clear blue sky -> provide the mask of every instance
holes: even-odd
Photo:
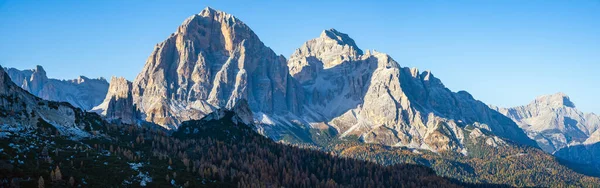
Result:
[[[122,1],[52,1],[0,0],[0,64],[7,67],[30,68],[37,64],[43,65],[51,78],[74,78],[81,74],[90,77],[124,76],[131,81],[142,68],[154,45],[163,40],[181,24],[184,19],[208,6],[233,14],[249,25],[268,46],[287,57],[306,40],[317,37],[323,29],[335,28],[350,35],[363,50],[372,49],[390,54],[402,66],[430,70],[453,91],[466,90],[478,99],[490,104],[508,107],[528,103],[537,96],[561,91],[567,93],[582,111],[600,113],[600,9],[600,1],[594,0],[559,1],[545,0],[512,1],[508,0],[486,1],[405,1],[401,2],[383,1],[293,1],[136,1],[132,0]]]

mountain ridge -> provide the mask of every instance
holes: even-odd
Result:
[[[545,152],[552,153],[570,145],[578,145],[584,143],[589,144],[593,144],[595,140],[600,140],[596,135],[600,136],[600,133],[594,133],[600,131],[600,117],[592,113],[585,113],[578,110],[575,105],[565,93],[559,92],[554,94],[538,96],[535,100],[526,105],[509,108],[503,108],[491,106],[494,109],[512,119],[523,129],[525,130],[530,138],[535,139]]]
[[[89,110],[101,103],[107,92],[109,84],[103,77],[92,79],[84,76],[80,76],[75,79],[56,79],[47,77],[46,72],[42,66],[37,65],[35,69],[19,70],[15,68],[4,68],[4,70],[17,85],[23,88],[27,91],[37,96],[47,100],[64,102],[68,102],[74,106],[85,110]]]
[[[430,71],[420,72],[416,69],[403,68],[387,54],[369,50],[363,52],[349,35],[334,29],[323,30],[319,36],[306,42],[292,54],[288,60],[267,47],[249,27],[233,15],[207,7],[199,13],[189,17],[164,41],[156,45],[145,66],[132,83],[131,94],[135,110],[140,112],[140,119],[174,129],[183,121],[200,118],[220,108],[231,109],[240,99],[245,99],[253,114],[254,121],[258,122],[257,131],[277,141],[291,142],[314,143],[313,135],[315,130],[331,130],[335,132],[332,136],[338,138],[355,135],[365,142],[396,146],[405,146],[440,151],[449,150],[467,154],[466,140],[473,129],[478,129],[478,136],[488,137],[492,145],[504,143],[493,137],[497,136],[535,147],[536,143],[532,141],[511,120],[492,110],[466,92],[451,93]],[[99,112],[105,114],[116,114],[105,107],[95,108]]]
[[[342,136],[356,135],[368,142],[372,142],[395,146],[405,146],[435,150],[452,150],[466,153],[463,141],[467,138],[462,130],[468,123],[486,131],[523,143],[533,145],[518,127],[510,120],[490,109],[483,103],[474,99],[471,95],[464,91],[454,93],[449,90],[429,71],[420,72],[415,68],[403,68],[387,54],[368,50],[363,54],[357,52],[363,51],[351,41],[351,45],[340,43],[333,37],[326,35],[327,29],[317,38],[308,41],[295,51],[288,62],[291,75],[302,83],[306,93],[307,109],[317,113],[321,112],[322,116],[308,117],[309,122],[335,127]],[[436,143],[441,139],[431,139],[434,137],[445,137],[441,143]],[[349,38],[349,36],[336,30],[337,34]],[[462,107],[457,110],[452,110],[455,106]]]

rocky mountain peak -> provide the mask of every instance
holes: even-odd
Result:
[[[175,33],[157,45],[131,86],[133,103],[143,120],[172,128],[187,120],[200,119],[213,112],[233,109],[243,116],[243,122],[255,120],[257,131],[276,140],[286,139],[284,135],[290,135],[302,141],[312,142],[309,129],[335,129],[339,137],[355,135],[366,142],[426,149],[437,151],[448,150],[466,152],[464,126],[468,124],[523,144],[535,145],[514,122],[490,109],[484,104],[474,99],[469,95],[453,93],[428,71],[420,73],[415,69],[403,68],[387,54],[374,51],[365,54],[348,35],[333,29],[323,31],[321,35],[304,43],[287,61],[264,45],[249,27],[229,14],[208,8],[186,20]],[[107,97],[109,104],[120,104],[114,100]],[[128,115],[115,113],[115,118]]]
[[[355,41],[346,34],[338,31],[336,29],[332,28],[322,31],[322,32],[319,38],[324,38],[336,41],[337,43],[338,44],[343,46],[346,45],[353,47],[357,52],[358,55],[362,55],[363,51],[356,45]]]
[[[68,102],[74,106],[85,110],[89,110],[101,103],[104,98],[108,88],[108,82],[103,78],[93,79],[83,76],[73,79],[55,79],[47,77],[46,72],[42,66],[38,65],[33,69],[21,70],[13,68],[9,68],[5,70],[14,83],[34,95],[46,100]]]
[[[221,11],[216,10],[208,6],[206,7],[202,10],[200,14],[202,15],[206,15],[216,12],[221,12]]]
[[[241,21],[229,14],[206,7],[201,13],[191,16],[180,26],[176,32],[157,45],[147,61],[145,66],[133,82],[133,90],[134,102],[146,116],[145,120],[162,125],[176,126],[182,121],[193,119],[199,119],[218,108],[232,108],[239,99],[246,99],[252,110],[268,113],[274,113],[297,110],[295,84],[288,73],[285,58],[277,55],[269,48],[264,45],[253,31]]]
[[[330,126],[336,129],[340,137],[355,135],[368,142],[390,145],[424,148],[436,151],[449,150],[464,152],[462,124],[471,124],[495,133],[502,137],[520,141],[527,144],[535,145],[511,120],[493,111],[466,92],[454,93],[449,90],[429,71],[420,72],[416,69],[403,68],[387,54],[369,50],[364,54],[350,37],[334,29],[323,31],[319,37],[305,42],[290,58],[288,62],[290,74],[304,86],[305,94],[306,108],[320,114],[308,118],[311,124],[321,124]],[[437,139],[442,137],[446,140],[442,143]],[[461,120],[460,124],[453,120]]]
[[[310,40],[306,42],[291,55],[288,64],[290,74],[298,80],[302,84],[312,83],[312,78],[314,78],[323,70],[333,68],[345,62],[360,60],[361,56],[363,56],[363,52],[348,35],[333,29],[329,29],[323,31],[319,37]]]
[[[232,15],[222,11],[214,9],[210,7],[205,7],[201,12],[196,15],[203,17],[208,17],[223,16],[234,19],[236,21],[240,21]]]
[[[564,93],[560,92],[550,95],[545,95],[535,98],[537,99],[533,102],[540,105],[555,107],[566,107],[575,108],[575,104],[571,101],[569,96]]]
[[[114,75],[111,79],[109,88],[105,98],[103,102],[99,105],[93,108],[92,111],[105,116],[108,120],[117,120],[123,123],[131,124],[135,123],[137,118],[137,114],[133,103],[132,88],[132,83],[124,78],[122,77],[114,77]]]
[[[600,128],[600,117],[593,114],[586,114],[576,109],[575,105],[565,93],[560,92],[555,94],[539,96],[532,102],[527,105],[510,108],[496,108],[497,111],[512,119],[523,129],[526,131],[531,138],[536,140],[543,150],[552,153],[570,145],[581,143],[585,141],[591,137],[592,133],[597,132]]]
[[[45,75],[46,73],[46,72],[42,66],[40,65],[36,65],[36,68],[32,70],[35,72],[39,72],[41,74]]]
[[[29,88],[27,89],[33,94],[37,94],[41,91],[48,80],[48,78],[45,71],[42,66],[38,65],[37,65],[35,69],[34,68],[33,73],[30,78],[28,85]]]

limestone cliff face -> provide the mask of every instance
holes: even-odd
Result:
[[[132,83],[124,78],[120,77],[113,77],[111,80],[107,95],[103,102],[91,110],[105,116],[107,119],[121,121],[119,122],[130,124],[135,124],[139,116],[135,107],[133,103],[132,88]]]
[[[387,54],[368,51],[364,54],[349,36],[333,29],[322,32],[319,38],[309,40],[291,56],[288,65],[292,76],[299,80],[305,90],[307,112],[305,116],[311,124],[333,126],[342,136],[355,135],[368,142],[397,146],[404,146],[428,149],[436,151],[449,150],[465,152],[465,127],[469,126],[491,132],[498,136],[531,145],[535,145],[514,122],[478,101],[466,92],[453,93],[428,71],[420,72],[416,69],[403,68]]]
[[[289,76],[285,58],[277,55],[269,48],[265,46],[248,26],[230,14],[207,8],[200,13],[190,17],[167,39],[157,45],[147,61],[145,66],[133,82],[133,88],[132,92],[134,103],[145,116],[145,120],[159,124],[175,126],[182,121],[193,119],[199,119],[217,108],[232,108],[239,99],[246,99],[252,111],[272,114],[277,113],[297,112],[299,108],[298,84]]]
[[[306,82],[314,81],[314,78],[324,69],[331,68],[343,62],[352,59],[359,58],[357,57],[364,54],[356,45],[354,41],[349,36],[334,29],[330,29],[322,32],[319,38],[312,39],[304,44],[294,52],[288,61],[290,72],[301,84],[310,84]]]
[[[84,110],[89,110],[101,103],[107,92],[109,84],[104,78],[92,79],[82,76],[76,79],[68,80],[61,80],[48,78],[43,67],[38,65],[35,69],[27,70],[20,70],[12,68],[8,68],[4,69],[10,77],[16,84],[32,94],[46,100],[65,102],[69,103],[76,107],[80,108]]]
[[[312,141],[311,129],[336,129],[338,137],[356,135],[366,142],[397,146],[404,146],[441,151],[448,150],[466,153],[467,139],[484,137],[489,145],[499,145],[504,143],[499,137],[526,144],[535,145],[512,120],[489,108],[465,92],[453,93],[428,71],[420,72],[416,69],[403,68],[387,54],[371,51],[362,51],[348,35],[333,29],[323,31],[320,36],[305,43],[287,60],[264,45],[249,27],[235,17],[220,11],[207,8],[200,13],[189,18],[166,40],[156,45],[145,66],[131,85],[131,94],[135,111],[140,111],[140,119],[174,129],[180,122],[192,119],[200,119],[212,112],[237,107],[239,101],[245,101],[240,106],[248,106],[249,111],[240,111],[243,121],[252,121],[258,132],[278,141]],[[115,104],[112,99],[129,97],[114,95],[111,82],[111,91],[100,108],[110,118],[122,118],[130,113],[110,115],[110,104]],[[123,108],[127,101],[116,105]]]
[[[555,93],[557,94],[540,96],[528,105],[511,108],[501,108],[495,107],[496,110],[517,122],[520,127],[527,132],[527,134],[539,144],[541,148],[547,152],[552,153],[570,145],[577,145],[583,143],[592,144],[599,140],[595,135],[600,135],[600,133],[592,134],[599,131],[600,127],[600,116],[590,113],[584,113],[578,110],[575,105],[566,94],[562,93]]]
[[[78,123],[77,118],[82,116],[82,111],[73,107],[70,104],[44,100],[31,94],[14,83],[4,69],[0,67],[0,122],[4,125],[17,128],[37,128],[39,120],[42,120],[54,126],[61,134],[73,136],[75,138],[89,134],[82,131],[85,127],[85,123]]]

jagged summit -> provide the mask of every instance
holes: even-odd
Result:
[[[44,72],[45,74],[45,71],[43,67],[44,66],[38,65],[37,64],[35,69],[32,69],[37,72]]]
[[[222,12],[217,10],[216,10],[209,6],[205,7],[201,12],[201,13],[208,12],[206,13],[215,12]]]
[[[550,95],[545,95],[537,97],[534,103],[539,103],[537,104],[545,105],[555,107],[567,107],[574,108],[576,107],[574,103],[570,100],[570,97],[566,94],[562,92],[560,92]]]
[[[9,75],[12,81],[22,88],[34,95],[47,100],[66,102],[68,102],[74,106],[85,110],[89,110],[101,103],[105,96],[108,89],[108,82],[103,78],[90,79],[90,78],[83,76],[72,79],[58,79],[48,78],[44,69],[41,65],[37,65],[34,69],[20,70],[13,68],[4,68],[5,72]]]
[[[219,15],[223,16],[227,18],[230,18],[236,21],[240,21],[236,17],[231,14],[218,10],[216,10],[210,7],[206,7],[206,8],[201,11],[201,12],[196,15],[204,17],[210,17],[219,16]]]
[[[111,79],[109,88],[105,98],[103,102],[97,106],[92,109],[92,111],[105,116],[109,120],[116,120],[122,123],[134,124],[138,118],[136,111],[134,107],[132,95],[131,93],[132,89],[132,83],[124,78],[122,77],[117,77],[113,76]]]
[[[266,47],[255,33],[241,21],[227,13],[215,10],[208,7],[198,14],[191,16],[180,26],[176,32],[157,45],[147,60],[143,69],[132,83],[132,93],[134,103],[145,116],[145,120],[162,125],[176,126],[183,121],[193,119],[199,119],[218,108],[232,108],[239,99],[246,99],[252,111],[270,113],[282,113],[290,111],[297,111],[297,95],[295,83],[288,74],[285,58],[274,53],[270,48]]]
[[[131,103],[126,89],[118,91],[128,95],[107,98],[108,104],[114,104],[113,112],[129,109],[130,102],[134,108],[132,113],[139,113],[142,120],[174,128],[184,121],[203,118],[208,114],[225,109],[238,109],[244,116],[243,120],[256,122],[257,131],[275,140],[290,138],[311,142],[311,129],[335,129],[336,137],[356,136],[365,142],[396,146],[405,146],[440,151],[446,150],[466,152],[465,143],[470,136],[464,128],[467,124],[495,135],[473,134],[477,137],[485,136],[486,143],[497,145],[502,143],[497,136],[530,145],[536,145],[511,120],[490,109],[484,104],[461,92],[457,94],[444,87],[429,71],[420,73],[415,69],[403,68],[387,54],[373,51],[365,54],[348,35],[333,29],[325,30],[316,38],[307,41],[286,61],[285,57],[276,55],[271,49],[264,45],[252,30],[232,15],[206,7],[200,14],[191,16],[171,36],[157,45],[141,71],[131,85]],[[115,118],[132,114],[113,113]],[[124,81],[122,87],[114,87],[111,81],[111,88],[128,88]],[[104,105],[104,109],[110,109],[110,105]]]
[[[351,46],[356,50],[359,55],[363,55],[363,51],[356,45],[355,41],[351,38],[347,34],[340,32],[333,28],[330,28],[332,29],[328,29],[321,32],[320,38],[328,38],[334,40],[340,45],[347,45]]]
[[[510,108],[496,108],[496,110],[517,122],[520,127],[526,131],[531,138],[536,140],[543,150],[552,153],[570,145],[582,143],[589,139],[594,132],[598,132],[600,128],[600,117],[594,114],[587,114],[576,109],[575,105],[567,94],[559,92],[554,94],[540,96],[527,105]]]
[[[357,47],[354,41],[349,36],[334,29],[327,30],[324,30],[319,37],[310,40],[306,42],[291,55],[288,61],[288,65],[290,73],[293,76],[302,84],[306,84],[323,70],[335,67],[343,63],[343,62],[360,60],[361,56],[371,56],[371,54],[363,55],[363,51]]]
[[[463,124],[470,124],[479,129],[485,129],[499,136],[519,141],[524,144],[535,145],[512,121],[489,108],[466,92],[453,93],[428,71],[419,72],[416,68],[411,69],[401,67],[395,60],[385,53],[367,51],[365,55],[349,36],[334,29],[322,31],[319,37],[305,42],[288,60],[289,73],[305,87],[305,107],[316,114],[306,118],[313,124],[323,124],[334,128],[342,137],[354,135],[366,142],[397,146],[416,147],[435,151],[448,150],[467,152],[464,144],[466,139],[471,137],[463,132]],[[501,144],[502,142],[490,141],[490,143]],[[482,136],[474,133],[473,137]]]

